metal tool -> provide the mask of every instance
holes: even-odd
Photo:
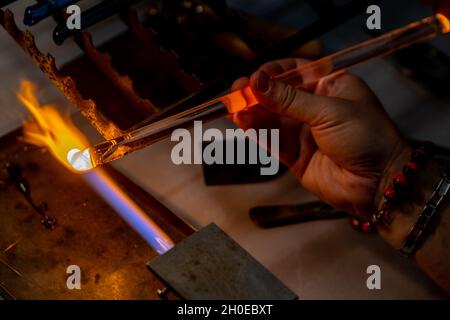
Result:
[[[41,216],[40,223],[48,229],[53,230],[56,226],[57,222],[55,218],[48,216],[46,212],[48,211],[48,206],[46,202],[42,202],[37,206],[31,195],[31,187],[27,179],[22,176],[22,170],[20,166],[16,163],[12,163],[7,166],[7,170],[9,175],[10,182],[14,183],[18,191],[22,194],[33,209],[37,213]]]
[[[304,203],[296,205],[285,205],[263,206],[254,207],[250,211],[249,215],[253,222],[259,226],[265,228],[270,228],[282,226],[290,224],[300,223],[319,220],[325,220],[342,218],[348,216],[347,213],[337,210],[325,203],[320,201],[314,201],[312,202]]]
[[[46,18],[56,13],[60,10],[81,0],[44,0],[26,8],[24,15],[24,19],[23,21],[25,25],[30,26],[34,25]]]

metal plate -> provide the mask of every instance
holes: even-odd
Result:
[[[250,299],[292,300],[298,297],[260,263],[228,236],[215,224],[210,224],[177,245],[173,249],[149,262],[148,267],[181,298],[191,300]]]

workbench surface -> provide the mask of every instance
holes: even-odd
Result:
[[[328,298],[335,299],[396,299],[442,298],[443,294],[420,270],[393,250],[376,235],[365,235],[352,230],[347,219],[306,223],[271,229],[260,229],[252,223],[248,215],[249,209],[257,205],[294,204],[311,200],[315,198],[302,188],[294,177],[288,173],[280,178],[267,183],[209,187],[205,186],[201,166],[174,166],[170,160],[171,142],[164,141],[114,163],[117,168],[179,215],[199,228],[212,222],[216,223],[278,277],[302,299]],[[354,70],[367,81],[404,132],[413,137],[431,140],[450,147],[450,102],[433,96],[421,86],[402,75],[390,59],[378,59]],[[0,102],[2,113],[0,120],[0,135],[19,127],[24,113],[14,95],[21,78],[27,78],[37,82],[48,101],[64,106],[68,104],[4,32],[0,32],[0,73],[8,75],[8,84],[3,83],[0,92]],[[367,36],[362,33],[349,39],[346,30],[359,24],[354,22],[334,31],[324,38],[328,50],[334,50],[361,40]],[[380,265],[382,274],[382,290],[368,290],[366,286],[366,268],[373,264]],[[227,120],[221,119],[209,125],[223,128],[233,126]]]

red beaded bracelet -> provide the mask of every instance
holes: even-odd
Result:
[[[371,216],[371,221],[366,221],[353,218],[351,219],[351,223],[354,228],[360,231],[367,233],[375,230],[375,225],[389,225],[391,222],[390,212],[393,206],[397,205],[403,201],[411,189],[412,184],[417,177],[419,170],[423,169],[428,161],[434,156],[434,145],[427,141],[414,151],[410,160],[403,167],[402,172],[395,176],[392,182],[384,191],[384,201],[379,210]]]

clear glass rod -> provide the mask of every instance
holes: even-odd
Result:
[[[235,91],[202,104],[190,109],[126,133],[118,137],[103,142],[83,150],[72,149],[67,156],[69,162],[75,169],[83,171],[120,158],[125,155],[143,148],[168,137],[177,128],[190,128],[195,120],[207,121],[259,104],[251,88],[247,86],[240,90]],[[321,78],[359,64],[376,57],[384,56],[414,43],[432,38],[438,35],[450,33],[450,23],[448,18],[441,14],[437,14],[392,31],[381,36],[367,41],[310,63],[303,65],[275,76],[275,78],[296,87],[300,87],[315,83]]]

